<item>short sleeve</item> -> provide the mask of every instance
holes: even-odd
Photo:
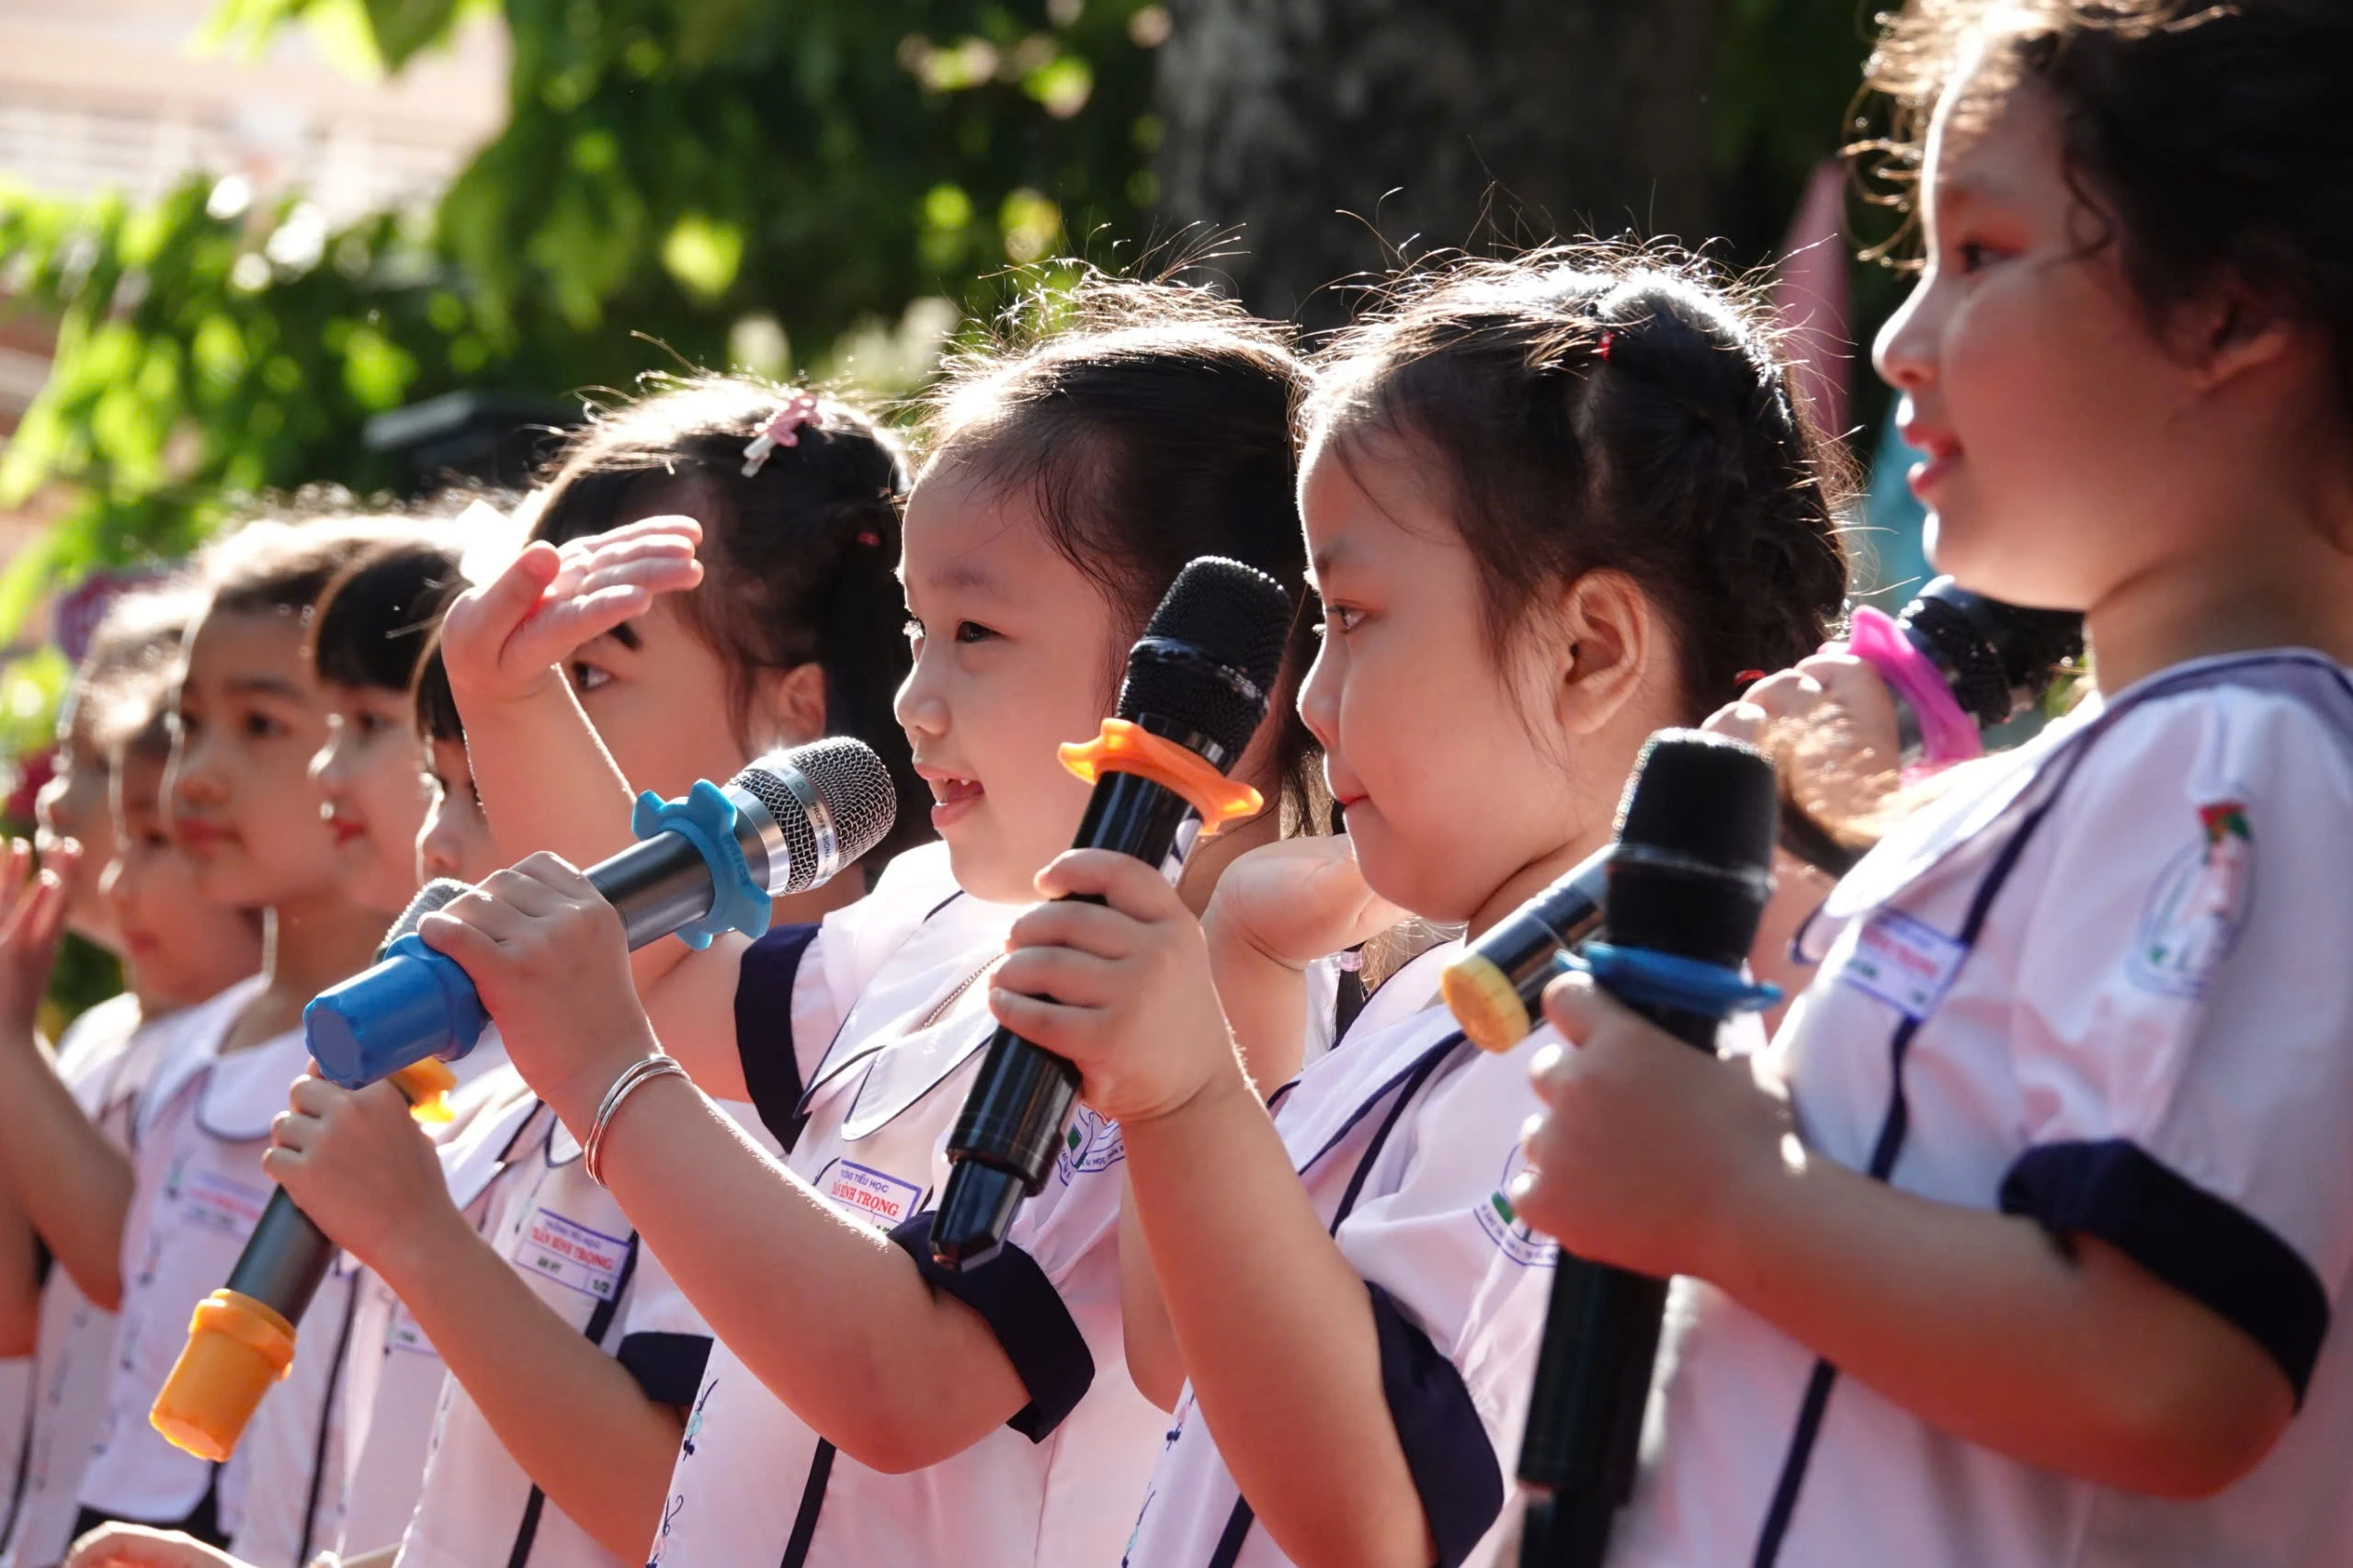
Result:
[[[821,967],[803,962],[821,928],[817,924],[803,924],[773,928],[745,949],[740,961],[733,1004],[735,1036],[746,1094],[763,1123],[783,1146],[790,1147],[800,1122],[799,1108],[807,1082],[840,1020],[835,997],[821,980]],[[800,983],[805,969],[812,983]]]
[[[619,1312],[619,1340],[613,1342],[615,1358],[654,1402],[676,1405],[691,1404],[701,1379],[712,1338],[709,1325],[686,1298],[642,1236],[626,1295]]]
[[[932,1266],[927,1246],[931,1212],[902,1225],[893,1236],[934,1287],[954,1295],[983,1318],[1033,1398],[1007,1425],[1040,1442],[1088,1392],[1099,1368],[1124,1365],[1117,1244],[1125,1148],[1118,1124],[1083,1107],[1074,1111],[1054,1166],[1039,1193],[1021,1204],[999,1256],[982,1267],[959,1274]]]
[[[2009,1033],[2027,1145],[2001,1181],[2000,1206],[2062,1234],[2094,1234],[2241,1327],[2274,1358],[2302,1399],[2353,1250],[2353,777],[2345,741],[2319,709],[2278,694],[2222,687],[2152,701],[2097,741],[2045,822],[2040,892],[2022,926]]]
[[[1403,1160],[1364,1194],[1337,1232],[1340,1249],[1371,1290],[1385,1394],[1443,1564],[1464,1562],[1495,1526],[1506,1497],[1504,1479],[1524,1417],[1557,1248],[1520,1222],[1505,1191],[1518,1165],[1519,1129],[1539,1108],[1528,1077],[1528,1060],[1547,1029],[1503,1057],[1472,1053],[1431,1086],[1398,1130]]]

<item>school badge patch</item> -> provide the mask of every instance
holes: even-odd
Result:
[[[1056,1175],[1063,1185],[1068,1186],[1077,1175],[1098,1173],[1124,1161],[1124,1144],[1118,1124],[1084,1107],[1075,1110],[1064,1132],[1056,1160]]]
[[[1536,1233],[1519,1219],[1508,1195],[1514,1178],[1529,1166],[1523,1151],[1515,1147],[1492,1194],[1474,1212],[1482,1229],[1499,1250],[1519,1266],[1550,1267],[1558,1264],[1559,1244]]]
[[[2162,994],[2194,999],[2202,996],[2210,979],[2236,943],[2251,900],[2253,873],[2251,829],[2243,801],[2224,801],[2200,807],[2200,838],[2167,865],[2143,911],[2128,973],[2137,984]]]

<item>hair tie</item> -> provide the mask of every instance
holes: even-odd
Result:
[[[1606,329],[1601,335],[1596,351],[1596,357],[1605,363],[1610,362],[1619,335],[1615,329]]]
[[[879,548],[881,542],[881,537],[876,530],[867,529],[859,532],[856,537],[855,542],[859,545],[870,548]]]
[[[771,417],[744,450],[743,476],[749,478],[757,475],[771,452],[779,447],[797,447],[800,428],[817,415],[820,403],[815,394],[804,389],[793,392],[781,408]]]

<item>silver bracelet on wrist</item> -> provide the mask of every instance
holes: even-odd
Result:
[[[685,1068],[675,1059],[659,1051],[631,1062],[616,1079],[598,1106],[583,1145],[583,1158],[585,1174],[600,1187],[604,1185],[602,1171],[602,1151],[613,1119],[624,1102],[643,1085],[657,1078],[673,1075],[688,1077]]]

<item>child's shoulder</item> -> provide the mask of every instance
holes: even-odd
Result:
[[[2285,650],[2223,656],[2175,666],[2133,685],[2080,722],[2079,732],[2051,758],[2064,763],[2066,750],[2080,746],[2068,783],[2079,807],[2114,797],[2158,796],[2163,798],[2353,801],[2353,682],[2342,667],[2316,653]]]

